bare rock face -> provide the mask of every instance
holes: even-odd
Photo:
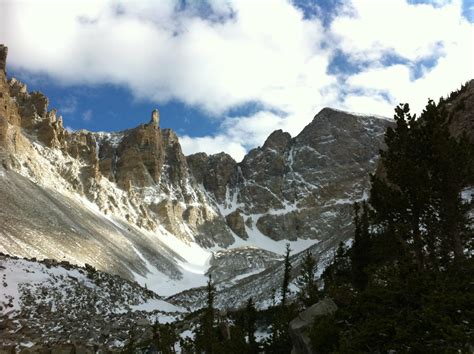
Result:
[[[243,239],[247,239],[248,235],[245,228],[245,222],[241,214],[239,213],[241,212],[238,208],[237,210],[231,213],[226,216],[226,221],[229,226],[233,232]]]
[[[206,190],[212,192],[217,201],[221,203],[225,201],[228,187],[234,185],[238,178],[238,173],[237,164],[231,156],[223,152],[221,153],[209,156],[204,153],[199,153],[191,155],[187,157],[187,162],[191,169],[193,175],[198,183],[202,183]]]
[[[281,257],[275,253],[252,247],[243,247],[234,249],[215,252],[210,260],[210,267],[207,273],[212,275],[213,280],[218,283],[228,280],[248,276],[248,272],[257,273],[277,264],[281,261]]]
[[[39,141],[49,147],[53,147],[57,148],[65,146],[65,138],[67,134],[62,125],[62,117],[56,118],[56,110],[48,111],[49,100],[46,96],[39,92],[28,92],[26,85],[13,78],[8,81],[9,89],[9,96],[15,100],[18,112],[21,117],[21,127],[36,134]]]
[[[4,73],[6,73],[6,63],[8,51],[8,48],[5,46],[0,44],[0,71]]]
[[[280,129],[281,130],[277,130],[270,134],[270,135],[265,142],[263,146],[263,149],[272,150],[277,151],[275,152],[280,153],[284,152],[291,140],[291,136],[288,132],[284,132]]]
[[[122,189],[128,190],[133,186],[141,187],[150,186],[158,182],[161,174],[161,168],[164,162],[163,136],[161,131],[156,129],[150,125],[143,125],[126,132],[123,137],[115,152],[116,162],[113,178]]]
[[[454,99],[450,100],[446,103],[449,113],[449,122],[450,130],[453,136],[457,137],[465,133],[466,133],[472,143],[474,140],[474,80],[471,80],[466,83],[463,90]]]
[[[350,235],[352,214],[350,206],[355,200],[362,198],[369,186],[368,174],[375,169],[379,151],[383,146],[383,136],[386,128],[394,123],[390,119],[355,115],[327,108],[322,110],[306,128],[296,138],[291,138],[289,134],[279,130],[272,133],[262,147],[251,150],[239,165],[233,168],[234,176],[224,175],[227,181],[226,198],[222,202],[223,188],[217,191],[216,199],[231,216],[237,206],[248,228],[256,227],[258,231],[274,240],[320,239],[339,233]],[[190,158],[198,175],[205,175],[207,162],[211,157],[200,155],[194,155]],[[217,190],[207,189],[215,194]]]

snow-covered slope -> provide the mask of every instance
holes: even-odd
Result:
[[[97,271],[91,267],[80,268],[65,262],[58,263],[52,260],[38,261],[13,258],[0,254],[0,311],[1,345],[6,346],[12,344],[21,347],[30,347],[36,344],[63,343],[78,341],[84,344],[93,344],[105,348],[120,347],[129,336],[131,326],[139,333],[145,333],[155,321],[163,323],[176,321],[186,309],[168,303],[153,292],[141,287],[136,283],[127,281],[122,278]]]

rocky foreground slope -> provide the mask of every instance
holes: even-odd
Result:
[[[49,109],[47,97],[38,92],[28,92],[26,85],[6,75],[6,47],[0,45],[0,218],[0,252],[24,257],[53,258],[81,265],[88,263],[99,269],[139,282],[160,294],[169,295],[204,284],[209,268],[223,287],[256,287],[249,283],[260,271],[264,277],[277,267],[287,241],[296,253],[310,247],[323,261],[340,241],[349,240],[352,230],[351,204],[365,195],[370,174],[375,170],[378,152],[383,145],[383,132],[392,123],[390,119],[357,115],[326,108],[316,115],[311,123],[295,138],[279,129],[271,134],[262,146],[250,151],[240,163],[223,153],[209,156],[203,153],[185,156],[174,131],[160,128],[158,111],[153,111],[149,122],[123,132],[109,133],[81,131],[71,132],[64,129],[62,117],[53,109]],[[269,288],[260,283],[262,297],[268,297]],[[300,257],[294,257],[295,266]]]
[[[88,347],[90,353],[94,349],[120,349],[130,338],[130,330],[144,338],[152,336],[152,323],[166,323],[178,320],[186,310],[168,303],[154,293],[120,277],[97,271],[89,265],[84,268],[74,266],[67,262],[59,262],[52,260],[37,261],[21,259],[0,254],[0,350],[8,348],[19,350],[29,348],[30,352],[35,352],[46,346],[70,353],[72,348],[64,346],[68,343],[79,343],[83,353]]]

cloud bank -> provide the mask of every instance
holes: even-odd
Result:
[[[337,4],[332,21],[326,23],[316,16],[310,16],[289,0],[266,2],[218,0],[195,2],[185,6],[176,1],[19,1],[5,0],[0,3],[0,41],[9,45],[10,63],[23,70],[45,74],[65,85],[109,83],[128,87],[136,98],[163,104],[172,99],[203,109],[211,119],[219,120],[221,128],[212,135],[201,137],[181,136],[185,153],[204,151],[210,153],[226,151],[239,161],[249,148],[262,144],[270,132],[280,128],[296,135],[323,106],[330,106],[353,111],[391,116],[395,105],[401,102],[410,102],[415,111],[421,110],[428,97],[437,98],[474,76],[473,25],[462,15],[462,1],[444,1],[431,4],[410,4],[403,0],[372,1],[362,0],[346,0]],[[262,109],[247,115],[231,116],[231,110],[249,102],[258,102]]]

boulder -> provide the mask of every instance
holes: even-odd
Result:
[[[332,299],[326,298],[311,306],[302,312],[298,314],[298,316],[289,323],[289,332],[293,343],[292,354],[309,354],[313,353],[309,336],[309,331],[316,317],[334,313],[338,308]]]

